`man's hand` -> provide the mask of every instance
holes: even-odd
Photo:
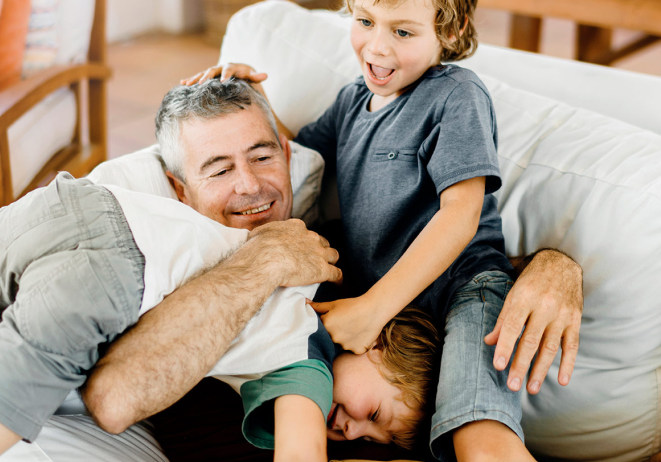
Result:
[[[519,390],[536,354],[537,358],[529,378],[527,389],[530,394],[537,394],[560,347],[562,348],[562,357],[557,381],[564,386],[569,383],[574,367],[579,344],[579,334],[583,303],[582,278],[582,268],[570,258],[559,251],[551,250],[542,250],[536,254],[530,263],[523,271],[508,295],[494,330],[484,338],[487,345],[497,345],[494,356],[494,367],[498,370],[504,370],[508,364],[518,338],[525,324],[525,329],[518,346],[508,377],[508,387],[515,392]]]
[[[295,219],[285,221],[268,223],[253,230],[248,237],[249,241],[255,240],[260,242],[259,251],[262,257],[266,255],[262,260],[267,261],[273,272],[279,276],[278,285],[288,287],[301,286],[328,281],[336,283],[342,283],[342,271],[334,265],[339,257],[337,250],[331,248],[327,240],[313,231],[309,231],[301,220]]]
[[[319,313],[326,313],[321,316],[322,322],[329,333],[334,343],[341,345],[343,349],[358,354],[366,353],[372,347],[388,320],[380,321],[376,315],[378,311],[370,307],[368,302],[362,297],[343,299],[330,302],[320,303],[313,302],[308,300],[308,304]]]

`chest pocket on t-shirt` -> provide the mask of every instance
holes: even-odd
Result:
[[[417,149],[376,149],[370,158],[370,162],[408,162],[413,163],[417,162]]]
[[[372,152],[369,158],[371,163],[367,167],[369,171],[368,176],[372,178],[371,184],[375,187],[374,192],[381,197],[387,196],[392,199],[394,195],[399,198],[395,200],[405,202],[410,196],[415,195],[420,183],[420,166],[417,154],[417,149],[377,149]]]

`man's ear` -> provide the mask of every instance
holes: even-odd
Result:
[[[166,174],[178,197],[181,202],[185,204],[191,206],[190,201],[188,196],[187,189],[185,184],[175,177],[171,171],[167,170]]]
[[[291,161],[291,147],[289,143],[289,140],[283,134],[279,134],[279,140],[283,150],[287,163],[288,167],[290,165]]]

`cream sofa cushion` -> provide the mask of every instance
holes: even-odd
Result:
[[[570,460],[637,461],[661,449],[661,415],[659,411],[659,379],[661,372],[661,303],[654,288],[661,275],[661,135],[585,110],[508,86],[491,77],[483,66],[480,75],[492,94],[497,113],[500,139],[499,154],[503,186],[498,193],[508,254],[517,255],[547,246],[559,247],[573,255],[585,270],[585,304],[579,353],[573,381],[566,389],[557,385],[558,359],[553,365],[539,396],[522,395],[523,425],[529,447],[539,456]],[[310,12],[290,2],[270,1],[247,7],[230,20],[219,63],[244,62],[270,75],[264,86],[278,116],[295,132],[318,116],[331,104],[340,88],[360,74],[349,40],[349,19],[327,12]],[[616,101],[621,74],[608,89],[600,79],[599,94],[593,95],[597,108],[606,94]],[[516,52],[482,46],[483,62],[489,62],[489,56],[507,56],[516,61]],[[591,74],[601,75],[602,71],[578,66],[574,73],[587,84]],[[661,88],[659,79],[631,77],[632,84],[645,79],[649,88]],[[636,112],[635,102],[621,112],[628,114]],[[558,81],[556,86],[570,85],[572,80]],[[581,105],[589,108],[587,95]],[[573,62],[561,66],[569,70]]]

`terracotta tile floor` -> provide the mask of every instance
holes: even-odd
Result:
[[[203,35],[187,35],[181,36],[153,35],[138,38],[127,42],[110,45],[108,52],[109,62],[115,72],[109,86],[109,157],[116,157],[142,148],[154,143],[154,117],[164,94],[182,78],[193,74],[217,62],[220,49],[204,42]],[[571,58],[574,38],[574,28],[569,21],[546,19],[543,26],[542,53],[565,58]],[[507,46],[509,15],[504,12],[489,10],[478,10],[476,20],[481,42],[502,46]],[[661,76],[661,43],[618,62],[614,67]],[[615,36],[615,43],[625,43],[637,34],[626,31],[618,31]]]

